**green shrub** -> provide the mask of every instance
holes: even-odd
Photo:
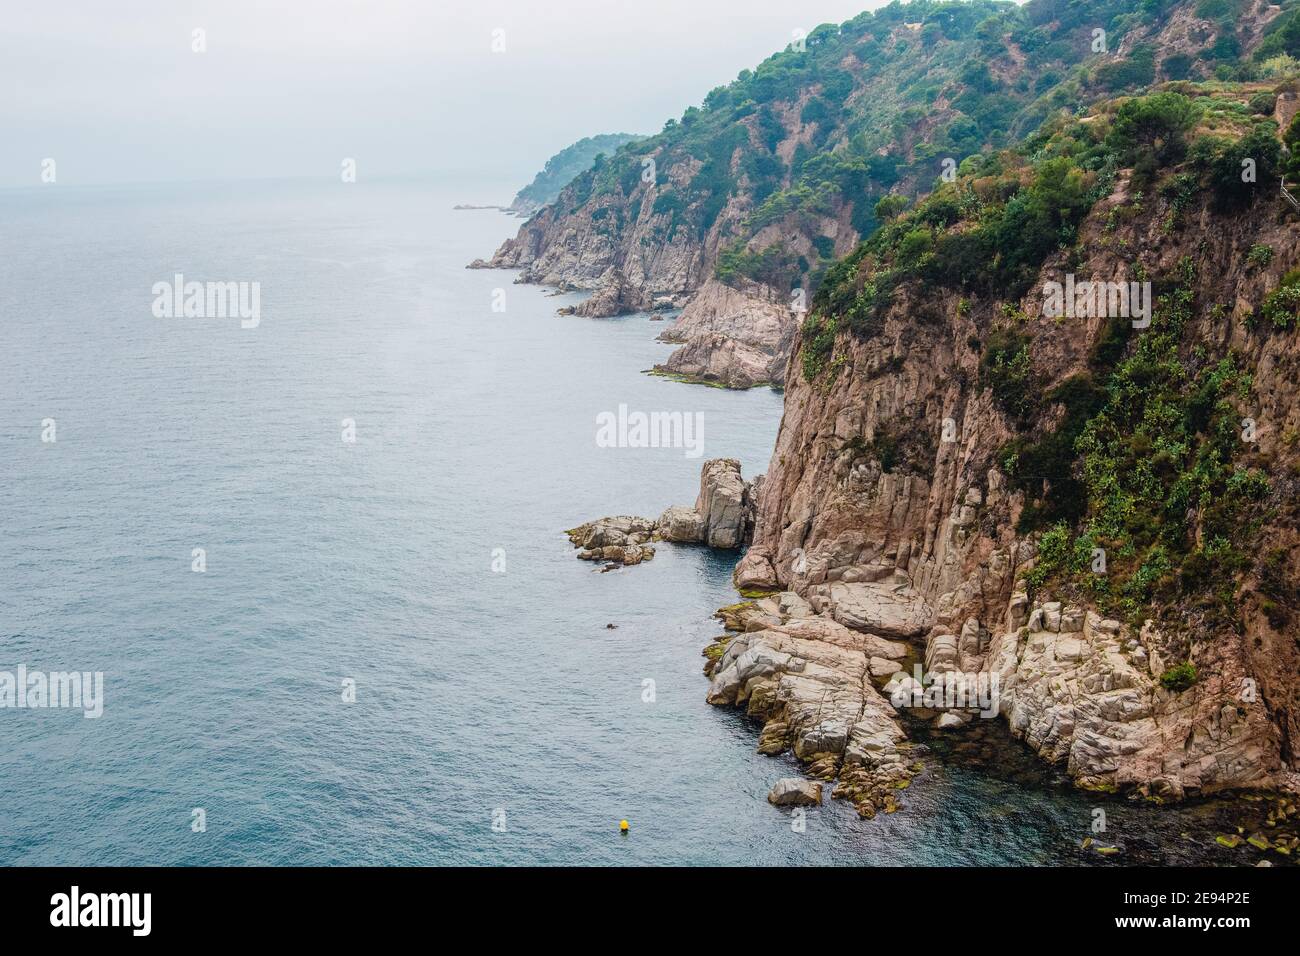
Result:
[[[1166,689],[1178,693],[1185,691],[1195,684],[1199,675],[1194,664],[1189,661],[1174,666],[1163,672],[1160,678],[1161,685]]]
[[[895,260],[897,265],[905,269],[914,269],[920,265],[926,256],[930,254],[934,243],[933,233],[930,229],[922,227],[910,231],[903,236],[896,248]]]
[[[990,334],[980,363],[981,384],[991,389],[995,400],[1011,417],[1019,419],[1027,417],[1036,405],[1033,383],[1032,361],[1029,352],[1029,339],[1010,330],[998,330]]]
[[[1144,44],[1133,49],[1125,59],[1101,65],[1095,72],[1095,81],[1101,87],[1110,91],[1117,91],[1129,88],[1146,86],[1152,83],[1155,77],[1155,48],[1148,44]]]
[[[873,210],[876,218],[882,221],[889,221],[895,218],[905,210],[911,201],[907,197],[892,193],[884,196],[876,203]]]
[[[871,444],[871,450],[878,460],[883,472],[891,473],[900,461],[899,443],[895,437],[885,431],[877,431]]]
[[[1300,285],[1285,285],[1266,295],[1260,311],[1264,319],[1276,330],[1286,330],[1300,322]]]
[[[1257,243],[1252,246],[1247,255],[1247,263],[1253,267],[1260,268],[1265,268],[1271,263],[1274,256],[1274,251],[1271,246],[1261,243]]]
[[[1253,113],[1264,115],[1272,115],[1275,111],[1277,99],[1277,94],[1266,92],[1261,92],[1252,96],[1249,101],[1249,107]]]
[[[1254,52],[1253,56],[1256,62],[1263,62],[1275,57],[1286,55],[1300,58],[1300,9],[1292,9],[1273,20],[1265,30],[1265,36]]]
[[[1072,536],[1069,526],[1063,522],[1058,522],[1046,530],[1040,537],[1037,544],[1037,553],[1033,567],[1026,576],[1027,583],[1034,589],[1038,589],[1057,575],[1067,570],[1073,557]]]
[[[1260,195],[1277,192],[1272,187],[1277,178],[1278,165],[1281,154],[1274,123],[1268,121],[1259,123],[1245,136],[1235,140],[1214,136],[1202,136],[1193,145],[1190,152],[1191,161],[1204,183],[1212,192],[1216,206],[1221,209],[1241,208]],[[1253,163],[1254,177],[1248,182],[1244,177],[1246,167]]]
[[[1192,56],[1182,53],[1177,53],[1166,58],[1161,64],[1161,69],[1166,79],[1171,80],[1182,80],[1187,78],[1195,61]]]
[[[1132,99],[1121,105],[1107,137],[1107,146],[1117,153],[1122,163],[1131,164],[1143,153],[1150,153],[1159,164],[1166,164],[1180,160],[1185,152],[1185,133],[1195,124],[1200,112],[1198,106],[1186,96],[1173,92],[1164,92]]]
[[[824,318],[814,313],[809,315],[802,326],[801,363],[805,379],[810,382],[816,380],[825,369],[833,353],[838,324],[832,319]]]
[[[1289,176],[1300,176],[1300,113],[1298,113],[1286,130],[1283,139],[1290,152],[1288,163],[1285,170]]]
[[[800,259],[781,243],[775,243],[761,250],[750,250],[745,247],[744,241],[738,241],[720,251],[715,268],[715,276],[724,283],[733,283],[739,278],[760,282],[781,290],[793,288],[798,283],[802,271]]]

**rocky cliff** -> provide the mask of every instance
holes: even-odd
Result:
[[[795,339],[779,438],[758,498],[753,544],[736,571],[738,587],[782,590],[781,603],[751,609],[714,667],[711,701],[743,704],[770,722],[762,737],[774,750],[787,746],[868,809],[907,777],[903,730],[883,699],[902,686],[901,655],[867,645],[876,640],[909,643],[929,673],[999,678],[995,713],[1044,760],[1062,764],[1081,787],[1139,792],[1158,799],[1288,783],[1300,758],[1300,560],[1300,407],[1293,387],[1300,373],[1300,215],[1280,193],[1281,126],[1297,148],[1300,132],[1292,123],[1299,83],[1175,85],[1154,96],[1104,102],[1080,119],[1054,121],[1019,150],[988,158],[881,231],[828,275]],[[953,729],[973,718],[970,707],[919,711]],[[813,698],[835,700],[835,709],[807,711]],[[1060,288],[1076,291],[1061,309]]]
[[[685,307],[668,340],[682,344],[661,370],[684,377],[735,387],[780,383],[804,302],[819,285],[827,268],[877,227],[876,202],[891,192],[911,197],[924,192],[968,155],[1009,144],[1063,107],[1073,110],[1107,95],[1163,79],[1204,78],[1257,43],[1281,9],[1262,0],[1211,3],[1169,0],[1134,9],[1126,0],[1033,0],[1023,6],[981,0],[960,4],[922,1],[883,8],[838,25],[822,25],[726,87],[719,87],[658,134],[622,149],[575,179],[480,267],[521,269],[519,280],[593,292],[575,311],[591,316]]]

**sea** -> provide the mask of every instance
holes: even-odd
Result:
[[[765,471],[781,418],[782,394],[768,388],[731,392],[645,374],[671,350],[656,340],[664,315],[595,319],[557,314],[582,296],[514,282],[514,272],[465,268],[516,231],[521,221],[493,209],[456,210],[458,202],[509,196],[509,185],[413,178],[354,183],[301,180],[0,189],[0,674],[76,672],[102,682],[95,708],[0,706],[0,865],[1102,865],[1254,862],[1260,851],[1216,844],[1253,805],[1213,801],[1169,809],[1075,790],[991,722],[962,736],[932,739],[898,812],[864,820],[840,800],[798,814],[765,801],[774,781],[800,772],[792,757],[757,754],[758,726],[740,711],[708,706],[701,650],[721,629],[712,612],[739,599],[730,579],[738,554],[661,543],[652,562],[613,571],[577,559],[564,530],[605,514],[657,515],[668,505],[694,503],[703,459],[738,458],[747,478]],[[598,442],[598,422],[620,411],[679,414],[700,425],[696,448]],[[202,288],[193,311],[166,290]]]

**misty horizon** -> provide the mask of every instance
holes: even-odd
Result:
[[[149,2],[132,4],[128,13],[84,3],[12,12],[0,42],[0,81],[9,90],[0,117],[12,145],[0,155],[0,187],[42,186],[42,162],[55,160],[59,185],[100,185],[323,178],[337,179],[343,158],[356,160],[358,180],[437,175],[523,187],[556,152],[584,137],[604,133],[654,134],[718,85],[725,85],[824,21],[838,23],[884,4],[879,0],[822,0],[797,24],[777,0],[760,0],[740,20],[723,4],[660,3],[652,14],[637,5],[608,6],[583,0],[566,3],[562,11],[509,9],[504,3],[472,4],[460,1],[431,10],[406,1],[374,7],[346,2],[325,3],[300,16],[282,8],[268,13],[244,1],[180,12]],[[508,195],[467,195],[468,201],[508,201]]]

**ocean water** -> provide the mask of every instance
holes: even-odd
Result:
[[[0,709],[0,864],[919,864],[1250,862],[1249,852],[1214,849],[1211,835],[1241,808],[1217,803],[1166,811],[1074,792],[998,732],[936,748],[896,814],[864,822],[838,801],[808,812],[802,833],[764,797],[775,779],[797,772],[792,759],[756,755],[757,728],[740,713],[707,706],[700,650],[719,630],[710,613],[730,601],[734,555],[663,544],[653,562],[607,574],[577,559],[562,530],[594,517],[693,503],[701,462],[681,449],[597,448],[596,415],[619,408],[703,415],[704,457],[738,457],[748,477],[765,469],[780,418],[780,394],[691,387],[641,373],[668,354],[649,315],[599,321],[555,314],[578,297],[512,284],[512,273],[465,270],[519,226],[497,211],[452,211],[454,202],[508,192],[416,180],[368,184],[277,182],[0,191],[0,443],[0,669],[103,671],[105,708],[99,720],[68,710]],[[191,280],[260,282],[260,324],[244,329],[237,318],[155,318],[152,287],[179,273]],[[1102,807],[1120,856],[1103,859],[1079,848]],[[205,810],[206,832],[193,832],[194,809]],[[55,420],[55,442],[42,441],[43,420]],[[194,548],[206,552],[206,571],[192,570]],[[355,421],[355,442],[343,441],[344,419]]]

